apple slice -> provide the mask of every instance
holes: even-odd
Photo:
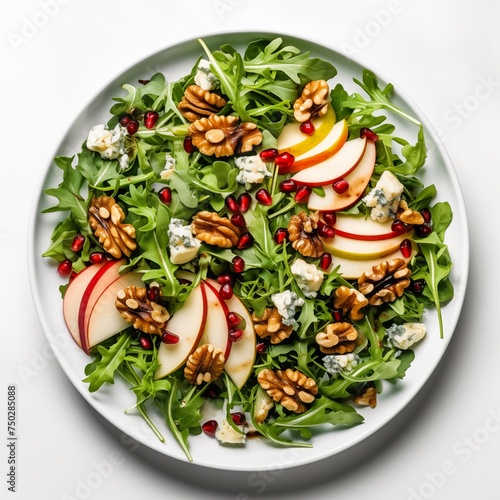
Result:
[[[80,336],[81,344],[85,350],[87,335],[87,328],[89,319],[95,303],[106,289],[110,285],[121,276],[119,272],[120,267],[125,263],[125,259],[110,261],[106,262],[94,276],[87,286],[81,300],[78,315],[78,328]]]
[[[192,290],[189,296],[184,303],[181,309],[176,312],[167,323],[166,330],[178,336],[180,341],[176,344],[169,344],[161,343],[158,352],[158,359],[160,364],[153,378],[158,379],[164,377],[175,371],[182,366],[199,344],[205,328],[207,317],[207,298],[204,284],[200,284]]]
[[[211,344],[217,349],[221,349],[224,354],[226,361],[230,355],[231,347],[231,342],[228,335],[229,331],[227,317],[229,310],[225,302],[220,296],[218,290],[208,282],[204,281],[202,283],[205,289],[207,300],[207,317],[205,327],[200,344]]]
[[[333,183],[336,179],[344,178],[353,171],[360,162],[363,157],[366,147],[367,142],[366,138],[357,138],[345,143],[337,153],[322,162],[296,173],[292,178],[298,185],[317,186],[323,186]]]
[[[145,287],[145,285],[142,279],[142,273],[130,272],[112,281],[95,302],[89,317],[84,338],[82,340],[82,346],[85,352],[89,353],[90,349],[101,342],[127,328],[130,324],[120,314],[115,306],[116,296],[119,291],[129,286]],[[103,275],[103,279],[106,279],[106,274]]]
[[[348,190],[340,194],[336,192],[330,184],[323,186],[326,195],[322,197],[313,192],[308,201],[308,207],[310,210],[331,211],[338,211],[343,210],[355,204],[363,195],[373,173],[376,159],[376,149],[374,141],[367,141],[365,150],[361,159],[355,168],[344,178],[349,184]]]
[[[375,240],[358,240],[344,237],[337,234],[334,238],[328,239],[321,238],[323,245],[325,251],[330,253],[335,256],[342,257],[354,260],[359,260],[374,259],[388,255],[398,250],[403,240],[411,238],[413,231],[401,234],[389,239]]]
[[[105,263],[91,265],[83,270],[70,282],[63,299],[63,314],[65,322],[73,338],[79,347],[82,347],[78,323],[79,319],[79,313],[81,301],[87,287],[97,273],[101,270]]]
[[[354,280],[359,278],[364,273],[372,269],[372,267],[377,265],[384,261],[389,261],[395,258],[401,258],[408,262],[411,258],[405,258],[399,249],[397,251],[379,258],[362,260],[355,260],[343,257],[334,256],[332,266],[332,270],[339,266],[339,271],[344,279]],[[415,255],[416,251],[414,248],[413,255]]]
[[[245,325],[242,336],[240,340],[232,343],[230,355],[226,360],[225,369],[235,385],[240,389],[244,386],[252,371],[256,355],[256,334],[251,316],[247,308],[239,298],[234,295],[231,299],[227,300],[226,303],[228,310],[237,314],[241,317]],[[218,286],[217,282],[213,280],[206,280],[214,287]]]
[[[277,147],[280,153],[287,152],[297,157],[311,150],[327,136],[335,124],[335,113],[332,106],[329,104],[327,111],[323,116],[313,119],[312,123],[315,129],[314,134],[308,136],[300,131],[300,123],[296,122],[290,123],[285,126],[279,136],[277,142]]]
[[[374,220],[370,217],[342,214],[337,214],[334,227],[337,235],[347,238],[359,240],[380,240],[393,238],[401,234],[391,229],[393,222],[392,218],[385,222],[381,222]]]

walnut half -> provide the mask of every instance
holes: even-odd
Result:
[[[183,97],[179,103],[178,108],[182,115],[188,120],[192,122],[207,116],[218,113],[226,104],[226,100],[219,95],[203,89],[197,85],[191,85],[186,88]]]
[[[209,383],[214,381],[223,373],[225,361],[224,355],[221,349],[215,349],[213,345],[209,344],[203,344],[196,349],[188,358],[185,366],[184,373],[185,378],[193,385],[200,385],[204,382]]]
[[[240,229],[236,226],[227,218],[220,217],[216,212],[200,211],[194,218],[191,225],[192,231],[198,240],[202,241],[210,245],[214,245],[223,248],[230,248],[234,246],[238,243],[240,235]]]
[[[323,252],[323,245],[316,231],[318,224],[319,216],[318,212],[312,213],[309,215],[305,212],[301,212],[298,214],[294,214],[290,219],[289,224],[287,229],[292,247],[302,255],[308,257],[316,258],[320,257]]]
[[[324,80],[313,80],[306,84],[302,91],[301,95],[294,103],[294,117],[299,122],[303,122],[325,114],[328,108],[328,100],[329,88],[328,83]]]
[[[316,341],[319,346],[321,351],[325,354],[344,354],[354,351],[356,344],[356,340],[358,337],[358,333],[354,327],[350,323],[344,322],[330,323],[323,332],[319,332],[316,336]]]
[[[279,313],[277,307],[271,308],[266,308],[261,317],[256,316],[255,313],[252,313],[252,320],[255,326],[255,331],[260,338],[270,338],[271,344],[277,344],[288,338],[291,334],[293,330],[293,325],[284,325],[282,321],[282,317]]]

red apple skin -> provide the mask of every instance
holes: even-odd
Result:
[[[355,234],[343,231],[335,228],[336,235],[342,236],[346,238],[354,239],[362,241],[373,241],[389,239],[393,238],[401,234],[395,231],[387,233],[376,235],[371,235]]]

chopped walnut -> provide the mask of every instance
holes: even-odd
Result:
[[[222,373],[224,369],[225,359],[224,355],[221,349],[215,349],[213,345],[209,344],[203,344],[196,349],[188,358],[184,370],[184,376],[192,385],[200,385],[204,382],[209,383],[215,381]]]
[[[260,385],[275,402],[279,402],[282,406],[291,411],[297,413],[302,413],[308,409],[306,405],[313,402],[318,392],[318,388],[316,382],[301,372],[290,369],[282,370],[275,370],[265,369],[258,373],[257,380]]]
[[[370,386],[361,394],[353,398],[353,403],[364,406],[370,406],[371,408],[375,408],[377,404],[377,392],[375,387]]]
[[[392,302],[403,295],[404,291],[410,284],[411,271],[408,267],[404,259],[396,258],[390,261],[385,261],[373,267],[371,271],[365,272],[358,280],[358,285],[359,291],[368,297],[368,304],[378,306],[388,302]]]
[[[219,116],[212,113],[210,116],[199,119],[194,122],[189,126],[188,131],[192,138],[193,145],[199,149],[201,153],[218,157],[225,156],[232,156],[236,152],[242,153],[251,151],[254,146],[262,143],[262,134],[258,129],[256,124],[252,122],[246,122],[240,123],[238,117],[234,116]]]
[[[116,298],[115,305],[122,317],[133,325],[137,329],[149,334],[163,334],[166,323],[171,316],[166,309],[158,303],[151,301],[147,298],[147,292],[146,288],[133,286],[129,286],[124,289],[119,291]]]
[[[258,336],[263,339],[269,337],[271,344],[277,344],[286,339],[290,336],[293,330],[293,325],[284,325],[282,321],[282,317],[279,313],[277,307],[271,308],[266,308],[262,316],[258,317],[252,312],[252,320],[255,326],[255,330]]]
[[[338,309],[342,309],[344,315],[348,313],[353,321],[361,320],[365,315],[360,310],[368,304],[367,298],[359,291],[345,286],[340,286],[335,292],[334,307]]]
[[[422,215],[418,211],[410,209],[407,204],[406,200],[400,200],[399,205],[395,218],[406,224],[415,225],[422,225],[425,221]]]
[[[313,80],[306,84],[300,96],[294,103],[294,117],[299,122],[304,122],[319,116],[323,115],[327,112],[329,88],[328,83],[324,80]]]
[[[185,118],[191,122],[195,122],[197,120],[210,115],[218,113],[226,104],[226,100],[219,95],[203,89],[197,85],[191,85],[186,88],[183,98],[182,98],[178,105],[178,109]]]
[[[238,243],[240,232],[239,228],[232,223],[229,219],[220,217],[216,212],[200,211],[194,218],[191,225],[191,230],[198,240],[203,241],[208,244],[218,246],[222,248],[230,248],[234,246]]]
[[[304,256],[309,257],[316,258],[320,257],[323,252],[323,245],[316,231],[318,225],[319,213],[315,212],[308,215],[304,212],[300,212],[299,214],[294,214],[291,218],[287,229],[292,247]]]
[[[358,333],[354,327],[350,323],[344,322],[329,324],[324,332],[321,332],[316,335],[316,341],[319,346],[321,351],[325,354],[343,354],[353,352],[356,346],[356,340],[358,337]]]
[[[130,256],[132,251],[136,249],[137,245],[135,241],[136,234],[135,229],[131,224],[123,224],[122,222],[125,217],[123,210],[116,202],[114,198],[104,195],[97,198],[93,198],[89,210],[89,223],[104,250],[117,259],[122,257],[122,255]]]

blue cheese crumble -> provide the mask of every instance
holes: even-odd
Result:
[[[271,299],[277,309],[279,313],[282,317],[282,321],[284,325],[296,327],[298,323],[294,318],[296,308],[300,307],[304,304],[304,300],[298,297],[296,293],[288,290],[272,295]]]
[[[385,222],[391,218],[395,217],[404,187],[394,174],[389,171],[384,171],[376,185],[363,200],[367,206],[372,208],[370,215],[372,219],[381,222]]]
[[[174,218],[172,218],[169,225],[168,233],[169,241],[170,259],[173,264],[177,265],[186,263],[193,259],[197,254],[201,245],[201,241],[197,240],[193,235],[191,229],[191,225],[184,225],[185,220]]]
[[[120,162],[120,167],[122,171],[127,169],[129,165],[129,153],[127,145],[128,139],[128,134],[126,128],[118,124],[113,129],[109,129],[107,125],[103,124],[99,124],[92,127],[88,134],[86,146],[89,150],[100,153],[101,157],[105,159],[112,160],[116,159]]]
[[[316,265],[308,263],[302,259],[297,259],[291,267],[291,271],[299,287],[307,298],[315,298],[324,280],[324,274]]]
[[[354,353],[332,355],[328,355],[323,358],[323,364],[327,372],[333,375],[336,375],[343,372],[348,373],[352,371],[359,363],[360,359],[358,355]]]
[[[251,156],[242,156],[235,158],[235,164],[240,170],[236,180],[239,183],[245,185],[246,189],[250,189],[252,184],[261,184],[265,178],[272,175],[267,169],[266,164],[261,159],[259,155],[255,155]]]
[[[426,326],[422,323],[405,323],[401,325],[393,324],[386,330],[386,334],[393,345],[398,349],[404,350],[408,349],[414,344],[422,339],[426,334]]]
[[[213,90],[218,86],[219,82],[215,74],[211,70],[209,61],[205,59],[201,59],[198,64],[196,72],[194,79],[195,84],[199,86],[202,90]]]
[[[165,159],[165,165],[163,169],[160,173],[160,178],[164,180],[166,180],[170,179],[173,174],[176,162],[175,158],[168,154],[166,154]]]

